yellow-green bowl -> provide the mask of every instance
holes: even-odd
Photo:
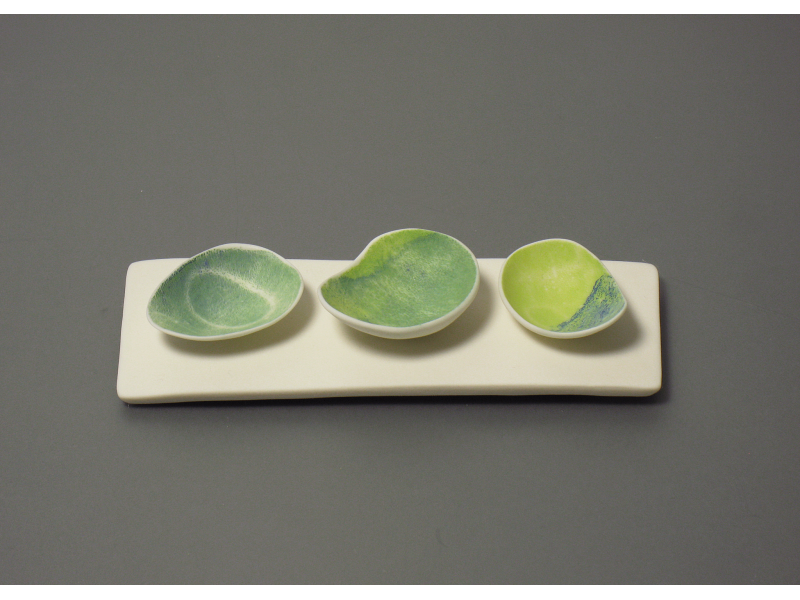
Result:
[[[627,308],[627,303],[616,281],[599,259],[587,249],[573,241],[561,239],[549,239],[527,245],[513,252],[504,263],[499,280],[500,296],[513,317],[526,328],[540,335],[555,338],[576,338],[590,335],[609,327],[621,317]]]

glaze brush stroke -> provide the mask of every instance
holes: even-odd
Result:
[[[615,280],[609,273],[598,278],[593,289],[583,306],[568,320],[558,325],[556,332],[574,332],[591,329],[604,324],[618,314],[625,306],[625,300]]]

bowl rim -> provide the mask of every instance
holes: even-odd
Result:
[[[317,288],[317,295],[324,308],[337,318],[346,324],[360,331],[381,337],[393,339],[405,339],[424,336],[435,333],[448,325],[461,315],[469,306],[477,295],[480,282],[480,266],[473,252],[462,242],[456,238],[447,234],[427,229],[411,227],[393,230],[379,235],[372,239],[352,262],[345,268],[322,281]],[[458,306],[447,313],[435,319],[411,326],[391,326],[374,324],[348,315],[331,306],[324,297],[322,290],[324,285],[329,281],[339,277],[360,263],[373,244],[385,237],[404,231],[421,231],[447,237],[458,243],[470,256],[475,266],[475,278],[471,290]]]
[[[609,327],[621,318],[627,310],[628,304],[626,296],[620,290],[624,303],[622,307],[617,314],[607,321],[591,328],[573,332],[557,332],[541,328],[522,317],[514,308],[506,296],[503,284],[504,272],[509,260],[517,253],[535,245],[554,241],[567,242],[583,249],[600,262],[609,274],[608,269],[603,262],[596,255],[579,243],[565,238],[548,238],[527,244],[516,249],[504,260],[498,278],[498,286],[501,299],[504,304],[515,320],[528,330],[546,337],[561,339],[572,339],[584,337],[591,335]]]
[[[168,274],[159,284],[149,298],[145,311],[148,322],[159,331],[171,336],[194,341],[216,341],[237,338],[262,330],[275,324],[288,315],[295,307],[303,294],[305,287],[302,275],[298,269],[289,261],[273,251],[257,245],[244,243],[227,243],[209,248],[185,260]],[[222,334],[203,336],[186,334],[165,328],[154,322],[150,315],[150,305],[156,295],[163,285],[179,270],[192,261],[211,251],[233,249],[238,249],[253,250],[271,255],[296,272],[299,279],[299,286],[294,299],[288,308],[274,319],[264,324],[241,330]]]

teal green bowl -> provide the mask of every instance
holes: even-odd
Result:
[[[205,251],[186,261],[162,282],[149,301],[147,308],[147,318],[155,328],[169,335],[191,340],[210,341],[240,337],[273,325],[288,314],[301,298],[304,285],[298,270],[274,252],[257,246],[245,244],[226,244]]]
[[[434,333],[450,324],[464,312],[476,296],[479,284],[478,263],[471,251],[461,242],[445,234],[421,229],[405,229],[386,233],[376,238],[366,247],[349,268],[325,281],[319,289],[319,297],[322,305],[336,317],[349,326],[375,336],[393,339],[417,338]]]
[[[511,254],[503,265],[499,281],[501,298],[513,317],[526,328],[541,335],[554,338],[575,338],[587,336],[609,327],[621,317],[626,309],[627,303],[616,281],[599,259],[584,247],[570,240],[548,239],[524,246]]]

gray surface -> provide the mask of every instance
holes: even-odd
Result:
[[[25,18],[0,16],[0,259],[3,281],[0,291],[0,582],[219,582],[800,583],[800,341],[797,311],[800,196],[800,19],[795,18]],[[289,258],[352,259],[374,235],[409,225],[443,231],[465,242],[478,257],[504,257],[521,245],[548,237],[574,238],[604,259],[648,261],[661,270],[665,378],[662,392],[646,400],[559,397],[387,399],[128,407],[114,394],[125,270],[137,260],[188,256],[223,242],[259,243]]]

